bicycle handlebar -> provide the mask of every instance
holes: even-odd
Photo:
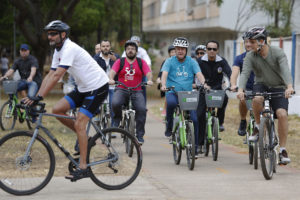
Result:
[[[246,92],[245,94],[245,98],[248,99],[252,99],[256,96],[261,96],[267,99],[279,97],[285,97],[285,91],[281,91],[283,92],[252,92],[247,94]],[[294,95],[296,93],[295,91],[290,95]]]
[[[117,81],[115,81],[115,85],[117,86],[121,85],[128,89],[128,90],[132,90],[137,88],[141,86],[145,86],[148,84],[146,82],[142,82],[137,85],[138,86],[133,87],[129,87],[124,84],[124,83]]]
[[[31,115],[37,115],[39,113],[44,113],[46,112],[45,108],[46,104],[44,103],[39,102],[35,104],[31,105],[27,105],[23,103],[25,102],[22,101],[21,102],[18,106],[22,109],[26,110]]]

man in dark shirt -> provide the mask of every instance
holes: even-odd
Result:
[[[42,79],[41,75],[38,69],[38,63],[36,58],[30,54],[29,46],[26,44],[22,44],[20,48],[20,57],[16,59],[12,67],[5,74],[1,79],[7,78],[11,76],[18,69],[21,79],[18,84],[18,91],[28,90],[28,97],[34,97],[36,94],[41,83]]]
[[[207,42],[206,47],[207,50],[205,55],[197,59],[198,63],[205,78],[207,86],[212,89],[217,90],[221,90],[223,81],[224,74],[229,78],[231,75],[231,69],[226,60],[218,55],[217,55],[219,48],[219,43],[216,41],[210,40],[212,41]],[[197,110],[198,119],[199,123],[199,143],[201,147],[204,143],[205,132],[206,126],[206,103],[204,94],[200,94],[199,98],[199,102]],[[218,109],[217,116],[219,120],[219,125],[220,131],[224,131],[224,126],[223,126],[225,115],[225,111],[228,101],[227,95],[226,95],[223,103],[223,107]]]

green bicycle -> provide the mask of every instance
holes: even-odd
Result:
[[[2,130],[13,130],[17,119],[19,119],[19,123],[23,123],[25,120],[29,129],[32,129],[32,121],[31,116],[27,114],[26,110],[22,110],[19,103],[18,99],[16,95],[17,91],[18,81],[9,80],[5,80],[4,82],[3,80],[3,88],[5,93],[9,95],[9,100],[5,102],[2,106],[0,110],[0,125]]]
[[[174,90],[178,96],[179,105],[175,109],[174,114],[174,118],[172,135],[170,143],[173,145],[173,157],[176,165],[179,165],[181,160],[182,150],[186,150],[187,163],[190,170],[194,170],[195,160],[195,139],[193,122],[190,118],[189,110],[196,110],[198,103],[198,91],[182,91],[176,92],[172,86],[166,89],[169,90]]]

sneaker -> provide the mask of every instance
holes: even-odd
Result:
[[[172,133],[171,131],[166,130],[165,132],[165,136],[168,138],[171,137]]]
[[[144,142],[144,140],[142,136],[138,137],[137,138],[138,142],[141,146]]]
[[[248,140],[251,142],[256,142],[258,139],[259,128],[256,126],[255,127],[253,133],[251,136],[250,135]]]
[[[223,125],[220,125],[219,128],[220,133],[221,132],[225,131],[225,129]]]
[[[279,152],[279,157],[280,161],[279,164],[287,165],[287,164],[291,162],[290,157],[289,159],[288,154],[286,150],[284,148],[280,154]]]
[[[247,124],[246,120],[241,120],[238,132],[238,135],[243,136],[247,135],[246,134],[246,128]]]

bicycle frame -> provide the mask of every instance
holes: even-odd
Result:
[[[24,120],[25,118],[26,120],[27,113],[26,115],[26,110],[24,110],[23,114],[18,106],[17,108],[17,104],[19,104],[17,96],[14,94],[10,95],[9,96],[12,103],[12,111],[16,109],[17,113],[17,115],[19,118]],[[8,110],[7,111],[8,113]]]
[[[30,150],[36,138],[39,134],[39,129],[43,130],[43,131],[54,143],[64,154],[76,167],[79,167],[79,160],[77,163],[76,161],[71,155],[59,142],[55,137],[47,128],[42,125],[42,120],[43,116],[47,116],[60,118],[71,119],[75,120],[75,117],[65,116],[66,115],[61,115],[46,113],[40,113],[37,122],[33,135],[27,147],[25,154],[23,158],[24,159],[26,160],[28,158],[30,154]],[[116,152],[114,148],[115,147],[110,146],[112,149],[112,151],[108,148],[108,151],[114,155],[114,157],[103,160],[91,162],[93,163],[87,163],[87,167],[89,167],[100,164],[108,162],[115,161],[118,159],[118,155],[116,153],[112,153],[113,150],[115,152]],[[96,126],[93,122],[91,118],[88,125],[90,128],[91,124],[95,130],[96,130],[97,134],[101,134],[101,138],[103,143],[108,146],[109,142],[108,140],[105,136],[97,126]]]
[[[186,122],[185,115],[187,115],[187,113],[186,112],[181,110],[179,106],[178,106],[175,111],[173,115],[173,117],[174,119],[178,117],[179,121],[175,124],[173,132],[175,131],[178,126],[179,126],[180,139],[181,143],[181,147],[184,149],[187,143],[186,136]]]

